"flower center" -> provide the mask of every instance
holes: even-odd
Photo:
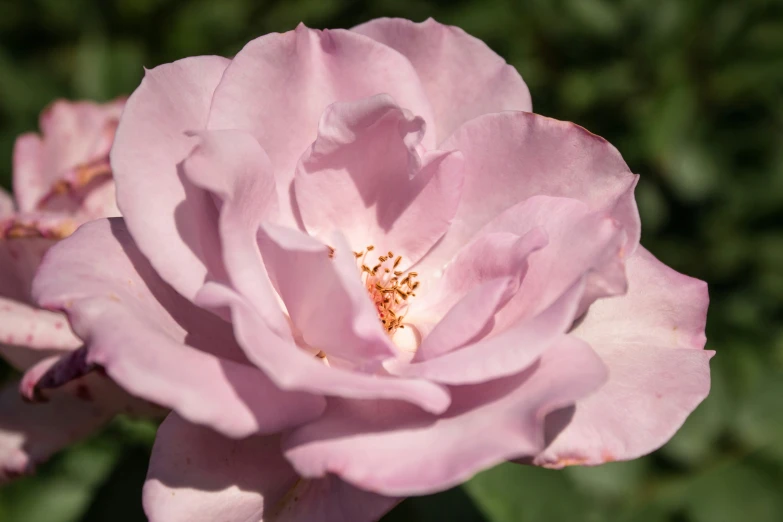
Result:
[[[391,252],[378,256],[377,263],[370,267],[366,259],[374,249],[374,245],[369,245],[364,251],[354,252],[361,274],[362,280],[376,308],[379,319],[388,335],[393,336],[397,329],[404,328],[404,320],[410,304],[410,298],[416,296],[415,292],[420,283],[415,280],[417,272],[397,270],[403,258]]]

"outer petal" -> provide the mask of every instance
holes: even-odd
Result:
[[[0,483],[21,474],[33,471],[35,465],[44,461],[56,451],[92,433],[115,415],[119,413],[146,415],[158,415],[160,411],[139,399],[133,398],[104,376],[97,374],[83,376],[56,390],[50,390],[35,398],[45,401],[34,404],[24,402],[20,390],[24,393],[26,386],[10,384],[0,392]],[[57,362],[57,356],[41,361],[32,371],[39,373],[43,372]]]
[[[319,124],[318,137],[298,165],[294,183],[296,198],[304,224],[312,234],[324,236],[337,229],[345,233],[351,246],[357,251],[372,243],[383,251],[392,250],[402,256],[408,266],[427,252],[446,231],[456,211],[462,188],[462,173],[460,155],[453,153],[428,153],[423,166],[416,149],[424,133],[424,121],[420,118],[407,115],[385,94],[355,101],[336,103],[327,108]]]
[[[101,365],[115,381],[133,394],[177,411],[190,421],[209,425],[229,436],[240,437],[259,432],[274,432],[317,416],[323,408],[323,399],[305,394],[282,392],[254,367],[247,365],[241,351],[236,345],[229,325],[209,312],[194,307],[162,282],[136,248],[120,219],[95,221],[83,226],[71,237],[52,248],[34,283],[34,293],[43,307],[61,309],[67,312],[74,330],[89,348],[87,363]],[[102,262],[96,265],[93,260],[97,254]]]
[[[54,218],[48,223],[28,223],[15,219],[0,224],[6,229],[0,229],[0,294],[5,298],[27,303],[31,301],[30,294],[31,282],[43,256],[59,237],[48,237],[47,232],[56,232],[59,225],[67,228],[66,232],[70,233],[70,221]]]
[[[247,44],[232,61],[215,93],[209,119],[209,129],[239,129],[251,131],[269,155],[276,173],[278,190],[285,215],[290,202],[289,187],[297,161],[316,137],[318,121],[326,107],[335,102],[353,100],[384,93],[391,95],[401,106],[422,117],[429,125],[433,121],[430,105],[414,70],[404,57],[392,49],[364,36],[345,30],[312,30],[300,25],[296,30],[281,34],[274,33],[263,36]],[[431,149],[434,140],[424,142]]]
[[[111,418],[116,413],[111,410],[105,410],[70,393],[60,393],[53,395],[48,403],[32,405],[23,401],[15,383],[9,383],[0,393],[0,483],[34,471],[36,464],[45,461],[51,454],[83,437],[87,436]]]
[[[145,510],[151,522],[211,522],[219,520],[225,522],[267,521],[284,522],[372,522],[396,504],[397,500],[361,491],[334,478],[327,478],[315,481],[302,481],[281,454],[278,436],[252,437],[238,441],[224,438],[208,429],[187,423],[175,414],[171,414],[160,427],[154,447],[143,495]]]
[[[118,204],[136,243],[162,278],[187,298],[192,298],[201,286],[209,271],[210,256],[217,256],[220,251],[213,222],[216,217],[212,201],[203,192],[182,182],[178,166],[199,140],[185,132],[204,129],[213,92],[229,62],[221,57],[195,57],[160,66],[147,72],[141,84],[129,99],[112,148],[111,161],[118,190]]]
[[[637,177],[632,174],[616,149],[604,140],[575,125],[524,112],[507,112],[481,116],[463,125],[440,147],[446,150],[461,150],[465,159],[465,182],[462,199],[451,228],[425,261],[428,266],[441,267],[483,226],[508,208],[534,195],[544,195],[574,198],[585,202],[591,211],[608,211],[628,233],[626,251],[630,255],[638,244],[640,225],[633,193]]]
[[[410,60],[422,83],[433,108],[436,127],[434,131],[439,144],[463,123],[483,114],[510,110],[533,111],[529,90],[516,70],[490,49],[485,43],[456,27],[443,25],[431,19],[418,24],[404,19],[380,18],[358,26],[352,30],[366,35],[398,51]]]
[[[232,321],[237,338],[250,360],[264,370],[269,377],[282,389],[307,391],[326,395],[359,399],[395,399],[409,402],[436,414],[445,411],[450,401],[448,392],[438,385],[420,380],[389,377],[352,371],[339,367],[328,367],[319,359],[275,335],[270,329],[263,317],[241,296],[215,283],[207,283],[199,297],[199,302],[206,307],[229,307],[232,312]]]
[[[58,100],[53,103],[41,114],[40,125],[43,136],[43,153],[41,174],[44,180],[48,181],[47,190],[67,170],[98,157],[107,155],[111,147],[116,123],[123,111],[124,99],[106,104],[98,104],[90,101],[76,102]]]
[[[537,453],[545,445],[544,418],[548,412],[567,405],[589,393],[605,381],[605,367],[589,346],[574,338],[568,338],[543,356],[538,365],[518,375],[478,385],[452,388],[454,403],[444,415],[435,417],[397,402],[332,401],[323,417],[294,431],[285,444],[287,457],[304,477],[320,477],[331,472],[360,488],[386,495],[428,494],[458,484],[479,471],[508,459]]]
[[[72,332],[68,324],[67,318],[61,314],[35,308],[17,301],[10,300],[0,297],[0,344],[0,351],[6,359],[19,369],[25,369],[53,351],[68,351],[78,348],[82,343]]]
[[[535,459],[535,463],[555,467],[571,464],[599,464],[607,461],[633,459],[657,449],[673,435],[696,406],[707,396],[710,386],[708,362],[715,352],[702,350],[708,298],[705,283],[678,273],[662,264],[643,248],[639,248],[634,256],[628,260],[629,291],[626,296],[598,301],[592,305],[585,319],[573,333],[591,344],[609,367],[610,378],[606,385],[593,395],[577,403],[576,413],[568,426],[541,455]]]
[[[50,189],[51,181],[44,176],[43,169],[44,155],[43,144],[40,137],[34,133],[27,133],[18,137],[14,145],[13,158],[13,177],[14,193],[20,211],[34,211],[40,198]]]
[[[0,186],[0,220],[10,216],[14,213],[15,207],[14,202],[10,195]]]

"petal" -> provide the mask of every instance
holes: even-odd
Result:
[[[104,368],[113,379],[132,394],[177,411],[189,421],[209,425],[230,437],[240,437],[259,432],[272,432],[317,416],[324,407],[323,399],[305,394],[282,392],[257,369],[249,365],[234,340],[230,325],[209,312],[193,306],[160,280],[136,247],[121,219],[95,221],[81,227],[73,236],[54,247],[42,265],[34,284],[34,293],[43,307],[63,310],[67,313],[76,334],[85,341],[88,351],[87,362]],[[101,264],[94,264],[94,256],[100,256]],[[71,358],[74,364],[79,364],[78,355]]]
[[[456,211],[462,188],[461,157],[454,153],[429,153],[422,162],[416,150],[424,133],[424,121],[419,117],[406,115],[388,95],[380,95],[355,101],[335,103],[327,108],[319,124],[318,137],[298,165],[294,183],[296,199],[304,223],[311,234],[326,237],[335,229],[345,233],[351,247],[358,251],[372,244],[383,252],[391,250],[401,255],[408,266],[427,252],[446,231]]]
[[[56,231],[58,226],[67,227],[71,222],[56,218],[47,223],[20,223],[18,219],[6,224],[6,230],[0,230],[0,294],[5,298],[26,303],[30,303],[30,288],[33,277],[44,255],[52,245],[56,243],[56,237],[47,237],[49,231]]]
[[[372,522],[396,504],[397,500],[361,491],[333,477],[312,481],[302,481],[283,457],[278,436],[250,437],[239,441],[225,438],[210,430],[187,423],[175,414],[170,414],[158,431],[143,495],[145,511],[151,521],[186,522],[213,521],[235,522],[274,520],[278,522]]]
[[[361,373],[334,366],[330,367],[322,363],[320,359],[275,335],[261,315],[241,296],[226,287],[213,283],[208,283],[199,295],[199,302],[206,307],[230,307],[232,314],[232,320],[237,339],[250,360],[259,367],[282,389],[304,391],[332,396],[362,399],[396,399],[409,402],[434,413],[441,413],[449,406],[449,393],[439,385],[419,380]]]
[[[0,391],[0,483],[34,471],[36,464],[43,462],[55,452],[95,431],[112,417],[115,412],[103,409],[94,403],[84,401],[77,396],[66,392],[54,394],[45,404],[30,404],[23,401],[19,393],[17,384],[12,382]]]
[[[461,126],[440,148],[447,150],[460,150],[465,158],[465,181],[461,202],[451,228],[425,261],[430,266],[441,267],[483,226],[508,208],[535,195],[557,196],[577,199],[586,203],[590,210],[610,212],[628,234],[626,250],[630,256],[638,243],[640,224],[633,193],[637,177],[632,174],[616,149],[607,142],[576,125],[524,112],[508,112],[481,116]]]
[[[565,334],[573,324],[584,289],[584,283],[580,281],[563,294],[559,300],[531,320],[521,322],[495,335],[488,336],[474,343],[430,359],[401,366],[393,369],[395,374],[407,377],[417,377],[445,384],[470,384],[484,382],[517,373],[532,365],[542,354],[558,343],[562,342]]]
[[[331,473],[360,488],[381,494],[397,496],[432,493],[460,483],[479,471],[509,459],[537,453],[545,444],[544,419],[548,412],[570,404],[600,386],[606,378],[605,367],[589,346],[575,338],[564,337],[562,342],[546,352],[538,364],[521,374],[477,385],[451,388],[455,401],[444,415],[437,418],[398,402],[332,400],[321,418],[294,431],[284,443],[285,455],[303,477],[316,478]]]
[[[210,257],[220,252],[213,223],[209,220],[215,215],[214,204],[202,191],[183,182],[178,166],[199,140],[185,132],[204,129],[213,92],[229,61],[219,57],[195,57],[160,66],[147,72],[141,84],[129,99],[117,132],[111,155],[111,162],[117,186],[118,203],[134,240],[160,276],[185,297],[192,299],[209,273]]]
[[[18,137],[14,145],[13,156],[13,187],[19,210],[25,212],[35,210],[39,201],[49,189],[51,185],[51,180],[47,179],[43,172],[43,165],[44,155],[43,144],[40,137],[34,133],[26,133]]]
[[[577,403],[576,411],[570,423],[544,452],[535,459],[535,463],[553,467],[561,467],[568,464],[598,464],[609,461],[633,459],[657,449],[676,432],[688,416],[707,395],[710,387],[709,360],[715,352],[702,350],[708,298],[705,283],[678,273],[662,264],[642,247],[628,261],[629,291],[625,296],[601,300],[593,304],[574,334],[589,342],[609,367],[610,379],[597,393]]]
[[[535,251],[544,247],[548,241],[546,234],[542,229],[534,228],[521,237],[511,233],[491,233],[479,237],[461,251],[447,268],[441,280],[429,282],[434,286],[409,314],[410,320],[422,332],[424,339],[414,358],[416,362],[433,358],[463,346],[473,339],[487,327],[491,328],[495,314],[515,295],[528,268],[528,257]]]
[[[517,71],[480,40],[468,34],[458,27],[443,25],[431,19],[418,23],[396,18],[379,18],[356,27],[352,30],[366,35],[400,52],[411,62],[433,107],[436,142],[440,143],[463,123],[483,114],[510,110],[533,111],[529,91]]]
[[[43,137],[43,154],[41,172],[43,179],[48,182],[47,189],[67,170],[96,158],[105,156],[109,153],[116,124],[122,114],[124,99],[106,104],[99,104],[89,101],[71,102],[63,100],[58,100],[53,103],[41,114],[40,125]]]
[[[294,327],[303,342],[317,353],[321,351],[359,365],[380,361],[396,355],[396,350],[383,330],[376,311],[361,281],[354,254],[345,242],[336,241],[333,252],[324,244],[299,231],[268,224],[259,233],[259,244],[270,278],[285,305]]]
[[[13,200],[10,194],[0,187],[0,219],[4,219],[11,216],[15,211],[15,205]]]
[[[69,351],[78,348],[82,343],[72,332],[68,324],[67,318],[61,314],[39,309],[20,302],[0,297],[0,343],[10,346],[0,345],[0,351],[6,359],[19,369],[25,369],[44,357],[52,354],[53,351]]]
[[[536,229],[541,229],[547,234],[548,242],[546,246],[531,253],[527,262],[529,266],[518,292],[496,318],[495,330],[501,330],[520,321],[534,316],[546,309],[578,281],[587,276],[586,286],[580,305],[580,315],[589,303],[599,297],[625,293],[627,286],[624,268],[626,233],[613,218],[602,211],[590,212],[586,205],[578,200],[545,196],[534,196],[523,202],[511,207],[496,217],[479,231],[477,237],[501,232],[525,235]]]
[[[286,335],[290,330],[267,276],[258,248],[256,236],[262,220],[276,216],[278,209],[274,179],[268,157],[253,136],[243,131],[228,130],[224,131],[204,131],[199,134],[201,141],[184,163],[184,172],[195,185],[213,194],[220,203],[219,218],[219,230],[222,259],[227,277],[234,289],[246,296],[256,308],[260,310],[278,335]]]
[[[215,93],[209,118],[209,129],[240,129],[250,131],[269,155],[277,178],[277,186],[285,217],[290,206],[289,186],[298,160],[316,137],[319,119],[326,107],[335,102],[354,100],[386,92],[403,107],[420,116],[429,124],[433,122],[431,108],[414,69],[404,57],[392,49],[364,36],[345,30],[313,30],[301,25],[294,31],[268,34],[250,42],[233,59]],[[425,144],[431,149],[435,139],[425,138]]]
[[[35,466],[44,461],[55,452],[91,434],[118,413],[149,416],[160,415],[160,410],[138,399],[132,397],[104,376],[95,373],[82,376],[55,390],[48,390],[35,398],[41,402],[33,404],[24,401],[21,393],[26,387],[24,380],[21,386],[13,383],[6,386],[0,393],[0,483],[23,473],[32,472]],[[32,371],[41,374],[58,362],[58,357],[51,357],[41,361]],[[31,398],[30,394],[24,394],[27,399]]]

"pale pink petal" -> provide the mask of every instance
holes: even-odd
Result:
[[[115,129],[124,105],[124,99],[107,104],[100,104],[89,101],[73,102],[57,100],[41,113],[40,126],[42,134],[43,152],[41,171],[43,179],[48,182],[47,189],[68,170],[96,158],[106,156],[110,150]]]
[[[27,472],[32,472],[36,465],[44,461],[55,452],[91,434],[118,413],[149,416],[159,414],[159,410],[129,395],[107,378],[99,374],[89,374],[81,377],[56,390],[49,390],[35,397],[39,402],[34,404],[23,400],[19,385],[10,382],[0,393],[0,483]],[[56,356],[42,361],[34,371],[42,372],[59,361]]]
[[[247,297],[266,319],[277,335],[290,339],[290,327],[280,308],[276,295],[269,282],[257,244],[257,232],[262,220],[275,218],[278,211],[274,178],[267,155],[252,135],[242,131],[226,130],[222,131],[204,131],[199,134],[201,141],[184,163],[184,172],[194,184],[213,194],[220,207],[218,228],[223,262],[227,279],[235,289]]]
[[[5,359],[19,369],[25,369],[45,356],[52,355],[51,351],[69,351],[77,348],[83,344],[72,332],[66,317],[61,314],[36,308],[18,301],[11,300],[0,297],[0,351]]]
[[[477,338],[479,333],[486,335],[493,325],[495,315],[516,294],[528,268],[528,257],[534,252],[546,246],[548,240],[545,232],[539,228],[533,228],[523,236],[505,232],[482,235],[462,250],[450,264],[440,280],[429,280],[431,287],[427,288],[427,280],[422,291],[426,293],[408,315],[410,321],[421,333],[424,339],[416,354],[414,362],[433,358],[458,348]]]
[[[43,462],[56,451],[92,433],[112,417],[116,412],[105,410],[93,403],[85,401],[70,393],[60,393],[53,395],[47,403],[39,404],[30,404],[22,400],[16,384],[11,382],[0,393],[0,483],[34,471],[36,464]]]
[[[13,200],[10,194],[0,187],[0,220],[4,219],[11,216],[15,211],[15,205]]]
[[[306,394],[281,392],[261,371],[249,365],[234,340],[230,325],[213,314],[192,305],[159,279],[150,265],[137,249],[121,219],[94,221],[81,227],[74,235],[54,247],[42,265],[34,284],[34,294],[42,307],[65,310],[77,335],[84,340],[88,350],[87,362],[103,367],[112,378],[132,394],[177,411],[191,422],[206,424],[231,437],[240,437],[259,432],[272,432],[317,416],[324,407],[324,399]],[[96,255],[102,261],[95,264]]]
[[[43,256],[59,237],[47,237],[50,232],[56,232],[56,226],[69,227],[70,221],[56,218],[49,223],[21,223],[16,219],[6,224],[6,230],[0,230],[0,294],[5,298],[26,303],[31,302],[30,292],[31,282]]]
[[[327,366],[322,360],[275,335],[264,319],[245,299],[228,288],[209,282],[199,295],[198,303],[205,307],[231,307],[234,331],[240,344],[251,361],[263,370],[282,389],[303,391],[333,396],[360,399],[396,399],[406,401],[437,414],[446,410],[450,401],[448,391],[436,384],[416,379],[408,379],[356,372],[334,366]]]
[[[534,367],[521,374],[477,385],[452,388],[454,402],[446,413],[437,418],[398,402],[332,400],[321,418],[294,431],[285,442],[286,456],[303,477],[316,478],[331,473],[358,487],[381,494],[397,496],[432,493],[460,483],[479,471],[509,459],[538,453],[545,444],[544,419],[549,412],[568,405],[591,392],[605,381],[606,371],[600,360],[586,344],[572,337],[564,337],[562,342],[545,353]]]
[[[372,244],[382,252],[393,251],[402,256],[406,268],[427,252],[447,230],[459,203],[463,177],[460,154],[441,152],[428,154],[422,159],[416,151],[424,134],[424,122],[422,118],[404,113],[388,95],[380,95],[355,101],[335,103],[326,109],[318,127],[318,137],[298,165],[294,183],[296,199],[304,223],[310,233],[324,238],[337,229],[345,234],[352,248],[357,252]]]
[[[290,202],[289,188],[297,161],[317,136],[318,122],[324,110],[334,102],[355,100],[383,93],[389,94],[402,107],[423,118],[428,125],[433,124],[432,110],[414,69],[407,59],[392,49],[364,36],[345,30],[313,30],[301,25],[295,30],[281,34],[271,33],[250,42],[233,59],[215,93],[209,119],[209,129],[240,129],[250,131],[269,155],[274,168],[284,216],[289,216]],[[429,149],[434,147],[434,135],[423,142]]]
[[[480,40],[468,34],[458,27],[443,25],[431,19],[418,24],[405,19],[379,18],[358,26],[353,29],[397,50],[411,62],[432,105],[436,126],[433,130],[439,144],[464,122],[483,114],[510,110],[533,111],[529,90],[516,70]]]
[[[715,352],[702,349],[705,342],[704,331],[708,301],[706,283],[678,273],[662,264],[642,247],[627,262],[629,289],[625,296],[599,300],[591,306],[586,316],[573,333],[590,343],[608,366],[610,378],[606,385],[593,395],[577,403],[575,414],[569,425],[534,462],[556,468],[571,464],[598,464],[609,461],[633,459],[657,449],[675,433],[693,410],[707,395],[710,389],[709,360]]]
[[[44,175],[43,168],[44,153],[41,139],[36,133],[27,133],[18,137],[14,145],[13,158],[13,188],[19,211],[26,212],[35,210],[39,201],[50,188],[51,180]]]
[[[213,203],[206,193],[182,180],[179,165],[199,140],[185,133],[205,128],[212,94],[229,62],[221,57],[195,57],[160,66],[147,71],[142,83],[128,100],[111,153],[111,162],[117,187],[118,204],[125,217],[127,225],[139,247],[161,277],[187,298],[192,298],[208,276],[212,258],[219,257],[220,248],[212,220],[216,213]]]
[[[301,480],[282,455],[279,436],[251,437],[239,441],[225,438],[210,430],[187,423],[175,414],[170,414],[158,431],[143,496],[145,510],[151,522],[249,522],[373,522],[394,506],[399,500],[361,491],[333,477],[310,481]]]
[[[518,373],[531,365],[543,354],[553,346],[561,342],[577,316],[578,307],[584,291],[584,283],[578,280],[568,291],[564,292],[560,299],[534,318],[519,323],[494,335],[490,335],[471,344],[424,361],[393,367],[394,373],[406,377],[417,377],[446,384],[471,384],[484,382]]]
[[[259,245],[271,280],[283,301],[295,331],[304,344],[312,348],[314,353],[321,351],[332,357],[338,357],[359,365],[375,362],[396,356],[396,351],[382,327],[375,309],[361,280],[353,250],[337,236],[330,251],[328,246],[300,231],[268,224],[259,231]]]
[[[557,196],[577,199],[587,204],[589,210],[609,212],[627,232],[626,252],[630,255],[638,243],[640,224],[633,193],[637,177],[631,173],[617,150],[607,142],[576,125],[524,112],[507,112],[481,116],[464,124],[440,147],[445,150],[460,150],[465,158],[465,181],[462,198],[452,226],[442,240],[425,260],[428,265],[441,267],[483,226],[508,208],[535,195]]]

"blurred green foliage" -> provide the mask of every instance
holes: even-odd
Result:
[[[378,16],[400,16],[419,21],[429,17],[460,26],[485,41],[520,71],[531,89],[536,113],[576,122],[611,141],[641,178],[637,196],[644,226],[643,243],[667,264],[709,282],[712,299],[708,328],[709,348],[715,349],[712,393],[669,444],[651,456],[632,462],[555,471],[507,465],[480,474],[461,488],[430,497],[406,500],[386,518],[389,522],[443,520],[459,522],[596,521],[639,522],[777,522],[783,519],[783,204],[783,2],[770,0],[351,0],[0,0],[0,181],[8,186],[12,143],[18,133],[36,128],[39,110],[56,97],[106,99],[132,91],[147,67],[197,53],[232,55],[254,36],[293,28],[300,20],[312,27],[348,27]],[[52,459],[37,475],[0,490],[0,522],[141,521],[140,492],[154,426],[118,419],[103,434]]]

